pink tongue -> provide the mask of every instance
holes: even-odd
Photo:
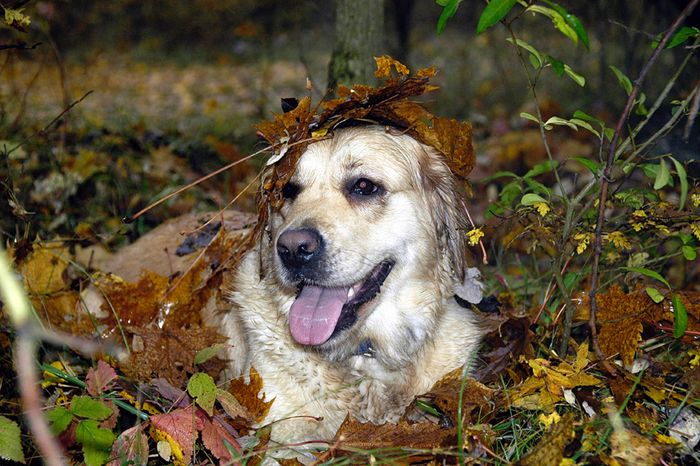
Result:
[[[306,345],[320,345],[329,339],[335,328],[346,300],[349,288],[328,288],[306,285],[291,306],[289,317],[289,323],[292,336],[298,343]]]

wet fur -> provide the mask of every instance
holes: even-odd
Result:
[[[348,412],[360,420],[377,423],[397,421],[407,405],[449,371],[471,363],[481,337],[472,313],[454,302],[454,289],[464,276],[465,225],[456,181],[441,157],[434,150],[397,131],[376,126],[339,129],[332,138],[311,144],[300,160],[292,181],[302,187],[297,197],[286,202],[281,211],[272,215],[259,247],[249,252],[239,266],[230,295],[232,310],[223,317],[221,330],[231,338],[230,375],[246,374],[251,364],[262,376],[266,398],[275,400],[264,423],[293,416],[323,416],[321,421],[295,417],[273,424],[272,439],[282,443],[332,438]],[[319,347],[301,346],[291,338],[287,316],[298,289],[288,281],[275,251],[275,241],[283,230],[301,227],[314,227],[324,236],[327,252],[322,286],[345,286],[363,279],[381,259],[391,258],[396,264],[381,288],[381,293],[365,305],[355,325]],[[368,201],[352,199],[346,191],[349,178],[368,177],[385,187],[386,194]],[[374,358],[355,354],[366,339],[373,341]]]

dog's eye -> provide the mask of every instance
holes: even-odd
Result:
[[[359,178],[351,184],[349,191],[351,195],[360,196],[371,196],[380,193],[381,189],[377,184],[366,178]]]
[[[300,192],[301,188],[298,184],[291,182],[287,182],[282,190],[282,194],[284,198],[292,200],[296,198]]]

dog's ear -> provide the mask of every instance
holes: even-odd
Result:
[[[420,175],[425,191],[430,198],[428,200],[433,209],[431,214],[435,223],[442,253],[448,257],[456,277],[461,281],[464,277],[466,262],[465,256],[467,248],[466,233],[468,229],[463,192],[458,187],[458,181],[445,162],[440,154],[432,148],[423,145],[423,153],[420,158]]]

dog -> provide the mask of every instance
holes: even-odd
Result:
[[[443,375],[459,367],[470,368],[482,334],[475,313],[457,303],[455,292],[467,289],[465,300],[477,303],[481,298],[481,286],[473,269],[465,270],[465,220],[457,180],[438,151],[395,129],[372,124],[335,130],[332,136],[310,144],[300,158],[293,176],[283,189],[284,205],[270,216],[259,245],[249,251],[238,266],[229,295],[231,309],[223,316],[220,329],[229,339],[230,376],[245,375],[252,365],[261,376],[266,400],[274,400],[263,424],[272,423],[272,440],[281,444],[332,439],[348,412],[360,421],[376,423],[397,422],[415,396],[427,392]]]

